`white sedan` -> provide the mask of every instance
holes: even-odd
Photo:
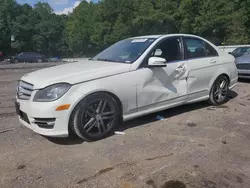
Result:
[[[98,140],[107,136],[120,124],[120,120],[124,121],[155,112],[181,105],[206,100],[215,105],[226,103],[228,91],[237,84],[238,74],[234,57],[219,51],[212,43],[198,36],[179,34],[169,35],[145,36],[126,39],[118,42],[91,59],[80,62],[61,65],[36,71],[23,76],[19,82],[17,90],[16,108],[21,124],[42,135],[56,137],[67,137],[71,132],[88,141]]]

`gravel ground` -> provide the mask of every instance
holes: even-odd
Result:
[[[49,139],[41,136],[20,125],[15,114],[14,106],[16,81],[24,74],[40,68],[45,64],[0,65],[0,170],[0,187],[35,188],[97,187],[104,188],[114,188],[118,187],[125,188],[208,188],[250,188],[250,118],[249,114],[250,108],[250,82],[246,81],[239,82],[236,88],[230,92],[230,101],[224,105],[216,108],[208,105],[204,102],[171,109],[158,113],[166,119],[160,121],[156,120],[156,114],[149,115],[126,123],[119,129],[125,132],[125,135],[115,135],[97,142],[87,143],[75,138],[67,139]],[[48,66],[56,64],[46,64]]]

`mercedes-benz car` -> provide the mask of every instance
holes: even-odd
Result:
[[[111,134],[121,122],[145,115],[181,105],[207,100],[214,105],[220,105],[226,102],[228,91],[237,84],[238,74],[234,57],[219,51],[217,47],[205,39],[198,36],[181,34],[172,34],[170,35],[155,35],[130,38],[117,42],[94,57],[90,59],[43,69],[24,75],[20,80],[17,87],[16,108],[21,124],[42,135],[56,137],[67,137],[71,132],[88,141],[99,140]]]

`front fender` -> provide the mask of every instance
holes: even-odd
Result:
[[[136,88],[137,82],[135,78],[136,72],[137,71],[131,71],[133,72],[129,72],[104,78],[99,79],[77,84],[73,86],[72,90],[72,94],[76,100],[75,99],[73,103],[71,103],[73,106],[72,111],[78,103],[84,98],[87,96],[97,92],[105,92],[110,93],[118,98],[122,105],[122,108],[123,114],[127,114],[137,109],[136,94]]]

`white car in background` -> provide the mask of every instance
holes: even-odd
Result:
[[[228,54],[223,54],[212,43],[198,36],[179,34],[168,35],[146,36],[131,38],[120,41],[89,60],[61,65],[36,71],[23,76],[18,84],[17,91],[16,109],[21,123],[39,134],[54,137],[65,137],[71,132],[88,141],[98,140],[107,136],[119,125],[119,120],[126,121],[140,116],[185,104],[206,100],[215,105],[226,103],[228,91],[236,85],[238,74],[234,57]]]

